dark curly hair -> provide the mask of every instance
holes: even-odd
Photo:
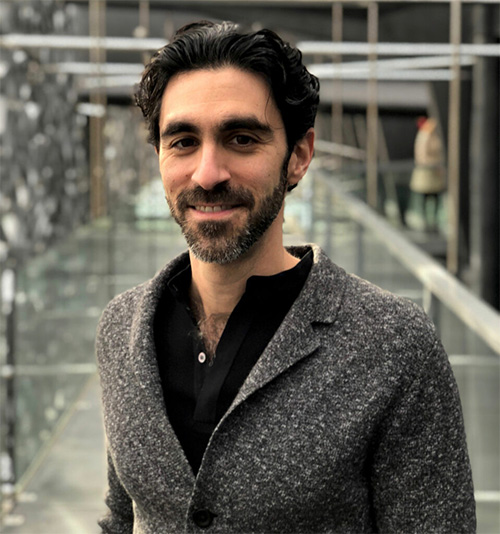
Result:
[[[177,74],[192,70],[233,66],[249,72],[261,75],[269,85],[285,126],[289,153],[291,153],[297,141],[304,137],[308,129],[314,125],[319,99],[319,80],[309,73],[302,62],[302,55],[300,51],[286,43],[274,32],[266,29],[254,32],[243,33],[233,22],[214,23],[209,21],[201,21],[184,26],[178,30],[171,42],[156,52],[144,71],[135,98],[145,117],[149,131],[149,142],[158,149],[160,140],[159,121],[162,97],[166,86],[171,77]]]

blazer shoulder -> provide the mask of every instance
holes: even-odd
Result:
[[[433,323],[422,307],[406,298],[392,293],[354,275],[350,274],[347,277],[346,288],[339,316],[339,320],[359,339],[373,350],[377,357],[397,355],[400,364],[419,367],[429,358],[436,358],[443,363],[447,358]]]
[[[130,322],[137,307],[146,289],[149,282],[144,282],[136,286],[117,295],[107,304],[102,313],[98,323],[98,334],[105,329],[113,324],[125,324]]]
[[[173,271],[186,262],[187,258],[187,253],[183,253],[168,263],[150,279],[116,296],[107,304],[102,313],[98,323],[97,334],[98,337],[111,328],[112,329],[119,325],[128,329],[138,313],[150,310],[161,296]]]
[[[360,314],[364,320],[374,319],[381,323],[383,319],[398,323],[404,323],[409,321],[418,323],[422,328],[435,330],[430,319],[422,307],[408,298],[383,289],[376,285],[353,274],[347,274],[346,290],[344,296],[344,306],[348,311]]]

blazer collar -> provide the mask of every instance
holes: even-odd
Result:
[[[314,327],[319,324],[331,324],[335,321],[344,296],[347,276],[344,270],[335,265],[316,244],[303,247],[290,247],[288,251],[297,256],[302,256],[309,248],[313,248],[313,265],[302,290],[270,342],[253,368],[223,419],[238,405],[256,391],[304,358],[314,353],[320,345],[319,337]]]

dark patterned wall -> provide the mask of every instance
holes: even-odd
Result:
[[[1,53],[0,110],[0,260],[10,257],[21,259],[42,251],[56,238],[64,234],[86,218],[88,211],[88,171],[85,129],[87,118],[76,113],[77,95],[72,76],[51,72],[50,66],[59,61],[72,61],[75,55],[68,51],[56,51],[44,49],[30,51],[3,49]],[[76,28],[77,11],[52,0],[31,3],[8,3],[2,9],[2,33],[71,34]]]

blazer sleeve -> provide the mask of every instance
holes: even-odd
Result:
[[[106,495],[105,502],[109,510],[106,516],[101,519],[98,523],[102,530],[102,534],[133,534],[134,515],[133,511],[132,500],[123,487],[116,473],[111,456],[108,452],[108,489]]]
[[[105,422],[107,417],[114,417],[106,407],[106,401],[113,390],[113,386],[116,382],[116,363],[114,355],[119,355],[123,353],[126,336],[128,321],[123,318],[123,310],[127,309],[117,297],[108,304],[104,311],[98,325],[96,337],[96,354],[101,384],[103,413]],[[105,534],[133,534],[134,517],[132,500],[124,488],[117,474],[112,456],[108,446],[107,459],[107,469],[108,485],[105,500],[108,510],[108,514],[97,522]]]
[[[373,459],[371,475],[376,519],[378,531],[386,533],[471,533],[476,532],[475,502],[460,401],[456,384],[448,359],[440,342],[436,341],[428,357],[408,386],[396,399],[381,426]]]

